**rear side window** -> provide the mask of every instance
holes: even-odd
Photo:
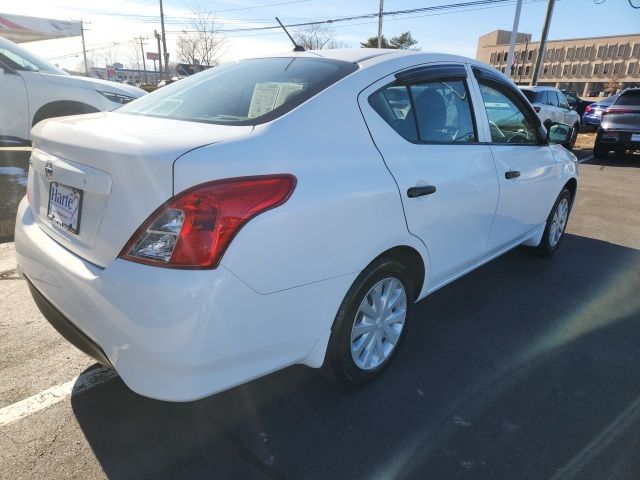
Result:
[[[447,81],[433,81],[414,83],[407,85],[395,83],[383,88],[369,97],[369,102],[373,109],[400,135],[407,140],[418,143],[426,143],[477,142],[477,136],[468,92],[464,80],[453,80]]]
[[[545,104],[546,102],[546,96],[544,91],[536,91],[524,89],[522,91],[525,96],[529,101],[531,103],[536,103]]]
[[[626,92],[620,95],[617,100],[612,105],[619,106],[640,106],[640,90],[636,91]]]
[[[214,68],[167,86],[130,103],[119,109],[119,113],[132,114],[209,123],[240,125],[253,125],[269,121],[286,113],[358,68],[354,63],[317,58],[284,57],[246,60]]]

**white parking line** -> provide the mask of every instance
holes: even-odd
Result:
[[[578,163],[584,163],[593,159],[594,158],[593,155],[588,155],[588,156],[578,161]]]
[[[20,401],[0,409],[0,427],[13,423],[28,416],[66,399],[68,397],[73,394],[77,394],[87,390],[98,384],[103,383],[117,375],[115,371],[101,366],[90,371],[81,374],[70,381],[60,385],[53,387]]]

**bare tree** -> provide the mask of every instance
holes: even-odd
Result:
[[[609,82],[605,85],[605,92],[609,93],[610,94],[615,94],[620,88],[620,84],[619,75],[615,74],[614,74],[611,78]]]
[[[335,33],[325,25],[319,24],[312,25],[307,25],[299,28],[293,32],[293,36],[296,42],[307,50],[333,49],[340,48],[345,48],[349,46],[343,42],[335,40]]]
[[[144,69],[144,63],[142,57],[142,52],[139,43],[132,43],[127,53],[128,64],[131,68],[136,70],[139,72]],[[145,79],[141,75],[140,80],[146,83]]]
[[[204,10],[202,7],[196,6],[192,8],[193,17],[188,23],[189,29],[184,31],[178,38],[176,44],[177,56],[179,60],[194,65],[199,64],[205,66],[214,66],[219,64],[219,58],[224,52],[225,42],[225,38],[219,31],[216,21],[215,13]]]

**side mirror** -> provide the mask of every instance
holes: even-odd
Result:
[[[572,131],[571,127],[563,124],[557,123],[551,123],[547,128],[547,139],[549,143],[556,144],[561,144],[566,143],[570,140]]]

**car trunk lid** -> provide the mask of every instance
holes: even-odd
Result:
[[[71,251],[94,264],[103,267],[116,258],[130,237],[152,212],[173,195],[173,164],[180,155],[199,146],[238,138],[251,132],[251,126],[226,126],[114,113],[98,113],[87,115],[51,119],[40,123],[33,130],[33,149],[28,190],[31,209],[40,227],[52,238]]]

